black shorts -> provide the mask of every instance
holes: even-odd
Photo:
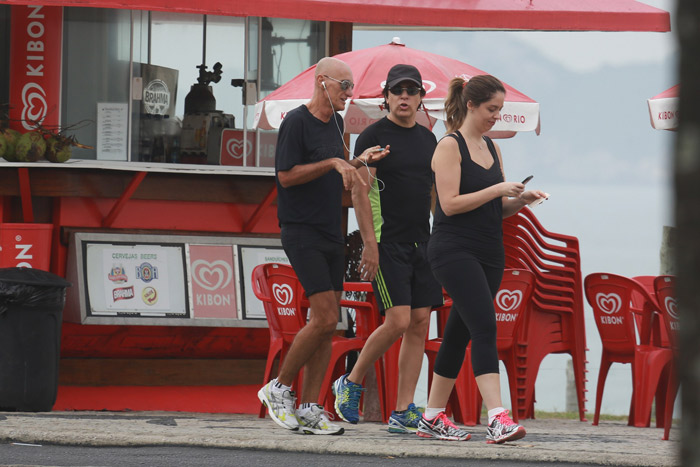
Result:
[[[281,228],[281,235],[282,245],[287,256],[305,291],[307,296],[326,291],[342,291],[345,268],[344,260],[345,252],[345,244],[338,242],[333,242],[311,226],[298,224],[283,224]]]
[[[380,243],[378,244],[379,252],[379,268],[376,276],[372,283],[378,305],[382,314],[387,309],[397,306],[410,306],[411,309],[442,305],[443,301],[442,287],[434,277],[429,263],[427,259],[427,243]]]

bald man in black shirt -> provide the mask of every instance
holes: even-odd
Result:
[[[275,167],[278,196],[278,213],[283,247],[310,301],[309,322],[296,336],[281,366],[278,376],[259,390],[258,396],[275,422],[284,428],[312,434],[343,434],[343,428],[329,422],[322,406],[317,404],[321,385],[329,362],[332,336],[337,324],[344,271],[344,236],[341,230],[342,190],[351,190],[355,184],[364,184],[356,169],[362,165],[384,156],[387,152],[373,152],[370,148],[350,163],[344,159],[343,120],[336,112],[344,109],[354,87],[352,73],[348,65],[334,58],[323,58],[316,66],[313,97],[309,102],[289,112],[280,127],[277,145]],[[290,386],[303,366],[305,369],[300,407],[296,409],[296,396]]]

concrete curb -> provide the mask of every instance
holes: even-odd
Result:
[[[39,444],[99,446],[192,446],[372,456],[516,460],[542,462],[577,462],[604,465],[633,466],[678,466],[679,431],[672,428],[671,441],[661,441],[662,429],[629,427],[623,422],[603,422],[597,427],[585,422],[566,420],[527,420],[523,423],[529,434],[522,440],[501,445],[486,445],[485,426],[467,427],[473,438],[466,442],[448,442],[421,439],[414,435],[399,435],[388,433],[384,425],[376,423],[342,424],[346,433],[340,436],[312,436],[281,429],[268,418],[260,419],[251,415],[203,414],[172,412],[77,412],[15,413],[1,412],[0,417],[0,440],[5,443],[16,442]]]

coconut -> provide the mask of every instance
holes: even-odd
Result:
[[[22,135],[17,142],[17,145],[15,151],[17,159],[23,162],[34,162],[42,158],[43,158],[46,148],[46,142],[42,134],[37,131],[31,131]]]
[[[46,151],[44,157],[51,162],[60,163],[70,160],[72,144],[69,139],[58,136],[51,136],[47,141]]]
[[[4,157],[7,147],[8,146],[5,138],[2,132],[0,132],[0,157]]]
[[[6,145],[5,153],[3,155],[4,159],[10,162],[14,162],[18,160],[16,156],[16,146],[17,142],[21,135],[19,131],[7,128],[0,132],[4,138]]]

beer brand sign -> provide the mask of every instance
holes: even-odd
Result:
[[[49,128],[58,126],[60,121],[61,73],[62,49],[62,7],[50,7],[38,5],[11,6],[10,69],[10,126],[19,131],[24,132],[34,129],[38,123]]]

